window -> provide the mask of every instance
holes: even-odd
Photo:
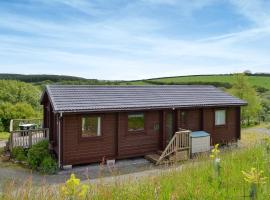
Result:
[[[101,136],[101,117],[95,116],[91,117],[83,117],[82,120],[82,137],[88,137],[97,136]]]
[[[216,126],[221,125],[225,125],[226,123],[226,111],[224,110],[216,110],[215,113],[215,124]]]
[[[128,131],[143,131],[144,129],[144,114],[140,113],[141,114],[129,114],[128,117]]]
[[[180,116],[181,114],[180,122],[181,120],[183,126],[184,125],[186,124],[186,112],[185,111],[181,111]]]

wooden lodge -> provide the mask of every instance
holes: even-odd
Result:
[[[44,117],[43,128],[49,129],[49,140],[52,147],[58,158],[59,166],[83,164],[86,163],[99,162],[104,159],[119,159],[149,155],[158,155],[155,162],[159,163],[164,158],[178,150],[187,148],[190,153],[190,133],[194,131],[202,131],[207,132],[210,136],[211,145],[218,143],[225,143],[235,142],[240,139],[240,107],[247,103],[222,91],[212,86],[192,85],[146,86],[81,86],[59,85],[48,85],[45,89],[41,99],[41,103],[44,107]]]

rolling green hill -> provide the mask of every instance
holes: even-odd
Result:
[[[61,75],[56,75],[36,74],[31,75],[17,74],[12,74],[0,73],[0,80],[13,80],[20,81],[28,83],[31,83],[38,86],[43,86],[49,84],[66,84],[85,85],[105,85],[116,84],[119,82],[117,81],[111,81],[92,79],[88,79],[80,77]]]
[[[135,85],[154,84],[158,85],[163,84],[209,84],[214,85],[220,87],[230,88],[233,83],[233,74],[209,75],[198,75],[184,76],[166,77],[149,79],[129,81],[111,81],[92,79],[88,79],[79,77],[59,75],[32,75],[10,74],[0,74],[0,79],[11,80],[17,80],[29,83],[32,83],[36,85],[55,84],[78,84],[101,85],[119,85],[117,84],[126,85]],[[249,74],[249,80],[251,84],[257,88],[270,90],[270,74]]]
[[[228,88],[230,88],[233,83],[233,75],[194,75],[190,76],[187,76],[169,77],[150,79],[131,81],[125,83],[135,85],[150,84],[211,84],[216,86],[220,86]],[[269,74],[251,74],[253,75],[249,75],[249,80],[252,85],[258,88],[264,88],[268,90],[270,90],[270,78]]]

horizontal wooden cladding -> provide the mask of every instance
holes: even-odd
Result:
[[[177,114],[178,118],[177,123],[177,128],[181,128],[188,129],[194,131],[203,130],[211,134],[211,144],[221,143],[225,143],[235,141],[240,138],[240,107],[216,107],[214,108],[189,109],[177,110]],[[219,109],[226,109],[226,126],[215,126],[215,110]],[[185,114],[181,114],[183,111]]]
[[[98,162],[102,161],[103,157],[107,158],[111,158],[115,157],[115,142],[116,138],[115,137],[117,121],[117,114],[100,114],[101,118],[101,136],[93,138],[81,138],[81,119],[83,115],[65,115],[63,121],[63,164],[78,164],[94,162]]]
[[[224,108],[215,108],[203,109],[203,130],[211,134],[211,142],[212,144],[221,143],[225,143],[233,141],[235,141],[240,138],[239,137],[240,133],[240,129],[237,127],[241,124],[239,124],[239,119],[237,118],[241,117],[238,114],[239,108],[231,107],[233,108],[225,108],[226,112],[226,125],[224,126],[215,126],[215,110],[222,109]]]
[[[63,118],[63,164],[79,164],[102,161],[103,156],[107,159],[116,158],[125,158],[145,155],[150,152],[156,152],[159,148],[159,144],[160,132],[158,128],[154,128],[160,126],[160,111],[144,111],[145,122],[144,131],[138,132],[129,132],[127,127],[128,123],[128,112],[118,113],[107,113],[97,114],[101,116],[101,132],[102,136],[91,138],[80,138],[81,130],[81,117],[86,115],[65,115]]]
[[[201,130],[202,128],[201,114],[202,110],[200,109],[182,109],[177,111],[177,115],[179,120],[178,121],[178,126],[181,128],[190,130],[195,131]]]
[[[160,113],[157,111],[146,111],[142,113],[144,113],[145,121],[144,131],[140,132],[141,133],[133,132],[128,132],[127,122],[128,118],[128,113],[119,113],[118,130],[118,158],[137,156],[142,155],[146,155],[147,153],[157,151],[159,148],[159,140],[160,136],[159,133],[160,133],[159,129],[155,129],[155,126],[160,126]]]
[[[95,113],[94,115],[101,115],[101,137],[89,138],[81,138],[81,117],[92,114],[65,114],[63,117],[63,130],[62,134],[63,138],[63,164],[71,164],[71,165],[95,162],[101,162],[103,157],[109,159],[126,158],[145,155],[164,148],[165,134],[165,116],[167,111],[139,111],[144,113],[145,122],[144,131],[136,132],[133,133],[128,131],[128,116],[129,112],[109,113]],[[240,136],[240,107],[222,108],[179,109],[174,110],[175,129],[182,128],[193,130],[191,131],[203,130],[211,134],[211,140],[212,144],[219,143],[225,143],[233,140],[237,140]],[[215,126],[215,109],[225,109],[227,117],[226,120],[226,126],[219,127]],[[185,117],[183,120],[181,113],[183,110],[185,113]]]

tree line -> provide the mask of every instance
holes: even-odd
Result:
[[[46,84],[83,84],[96,85],[96,82],[86,82],[83,80],[62,80],[59,82],[53,82],[50,80],[44,80],[42,85],[37,85],[16,80],[0,80],[0,131],[9,131],[9,123],[11,119],[37,118],[42,117],[42,108],[40,104],[40,97],[43,89]],[[242,108],[242,124],[245,125],[255,124],[261,121],[270,121],[270,91],[263,89],[252,87],[248,80],[249,76],[244,73],[234,75],[234,81],[231,83],[216,83],[211,82],[207,83],[203,82],[193,82],[187,84],[209,84],[224,88],[226,90],[233,95],[247,101],[248,105],[243,107]],[[99,81],[98,84],[109,85],[117,85],[121,82]],[[154,82],[149,80],[148,84],[165,84],[161,82]],[[174,83],[166,83],[169,84],[176,84]]]

